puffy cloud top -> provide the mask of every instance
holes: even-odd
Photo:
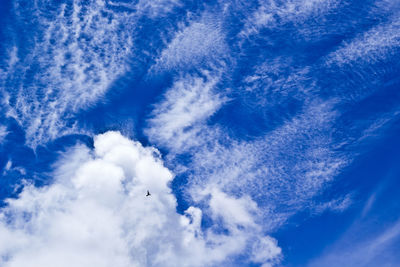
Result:
[[[183,216],[176,212],[176,200],[168,185],[174,176],[163,164],[156,149],[143,146],[124,137],[117,132],[109,132],[95,137],[94,151],[84,146],[77,146],[58,162],[52,185],[39,188],[28,184],[18,197],[7,201],[7,206],[0,211],[0,265],[5,267],[90,266],[104,267],[113,266],[121,267],[142,266],[209,266],[228,261],[228,257],[247,254],[249,261],[271,265],[280,257],[280,249],[271,237],[263,235],[252,214],[256,212],[257,206],[249,197],[236,198],[216,189],[202,192],[210,195],[208,203],[203,207],[204,211],[210,213],[210,217],[222,222],[218,226],[227,230],[222,232],[212,227],[207,229],[201,225],[203,211],[197,207],[189,207]],[[152,196],[145,196],[148,189]]]

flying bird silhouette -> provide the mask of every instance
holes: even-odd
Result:
[[[147,192],[146,196],[151,196],[150,192],[149,191],[148,189]]]

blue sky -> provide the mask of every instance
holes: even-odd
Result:
[[[399,248],[400,244],[399,188],[400,42],[400,4],[389,0],[354,1],[329,0],[205,1],[153,0],[43,1],[3,0],[0,12],[0,265],[9,267],[32,266],[400,266]]]

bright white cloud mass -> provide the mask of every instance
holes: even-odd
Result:
[[[274,239],[262,234],[262,228],[256,222],[257,204],[247,196],[236,198],[216,189],[205,189],[202,193],[209,196],[208,201],[203,207],[189,207],[182,216],[176,212],[177,202],[168,185],[174,177],[172,172],[165,168],[157,150],[127,139],[117,132],[109,132],[96,136],[93,150],[80,144],[67,153],[57,164],[53,183],[40,189],[28,184],[16,199],[9,199],[6,207],[0,211],[0,265],[5,267],[90,266],[128,266],[200,266],[217,265],[223,262],[228,265],[233,256],[246,254],[253,262],[262,263],[268,266],[279,259],[281,251]],[[208,228],[201,225],[203,211],[217,223]],[[151,192],[151,197],[146,197],[147,189]]]

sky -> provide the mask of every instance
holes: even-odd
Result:
[[[307,266],[400,266],[400,231],[400,138],[400,2],[389,0],[306,0],[193,1],[173,0],[1,0],[0,5],[0,266],[11,267],[95,266],[99,267],[164,266]]]

